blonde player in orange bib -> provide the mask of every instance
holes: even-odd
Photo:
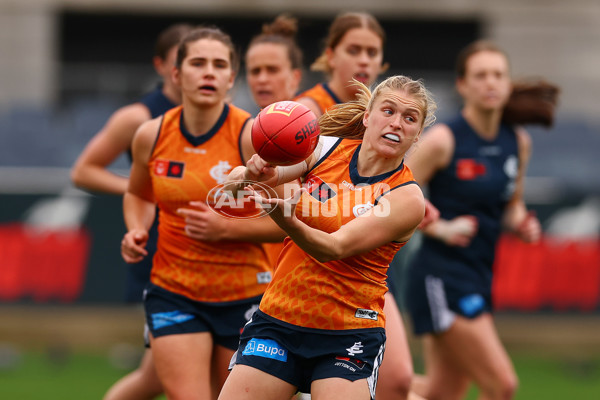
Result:
[[[367,13],[347,12],[338,15],[330,25],[328,35],[325,40],[325,50],[311,66],[311,70],[324,72],[328,78],[327,82],[320,83],[297,96],[295,100],[310,108],[318,117],[334,106],[355,99],[358,90],[357,86],[352,84],[352,79],[357,80],[369,87],[388,66],[383,63],[384,49],[386,37],[385,31],[375,17]],[[419,399],[410,389],[413,373],[412,361],[401,314],[396,303],[393,290],[386,293],[385,312],[387,316],[386,326],[388,355],[382,365],[377,393],[377,398],[381,400],[390,400]],[[426,201],[426,214],[420,228],[435,219],[435,211]],[[388,285],[393,284],[395,275],[391,268],[388,272]]]
[[[334,107],[319,119],[322,138],[317,150],[305,162],[289,167],[273,167],[256,155],[243,167],[237,167],[227,179],[238,188],[256,181],[274,185],[302,178],[305,187],[288,200],[267,199],[255,194],[256,202],[275,207],[269,215],[288,235],[273,278],[266,291],[258,310],[244,328],[231,372],[219,396],[219,400],[260,399],[288,399],[298,390],[311,393],[312,399],[374,399],[379,366],[385,349],[385,317],[383,310],[387,268],[394,255],[410,238],[423,218],[425,208],[423,194],[403,161],[405,153],[419,137],[423,129],[433,121],[434,102],[422,83],[403,76],[393,76],[378,85],[372,95],[363,84],[357,100]]]
[[[173,78],[182,89],[182,105],[144,124],[138,129],[133,142],[133,162],[128,190],[124,198],[124,216],[128,231],[122,240],[122,255],[127,262],[136,262],[147,255],[145,247],[157,204],[159,208],[159,237],[149,284],[145,292],[144,305],[151,336],[151,347],[158,375],[168,398],[215,399],[228,373],[227,366],[238,344],[240,330],[256,308],[271,277],[271,267],[260,241],[271,238],[280,239],[285,235],[270,218],[253,218],[229,221],[232,228],[221,232],[206,232],[203,226],[188,224],[192,213],[213,213],[203,201],[211,190],[224,182],[227,175],[234,167],[244,165],[254,152],[250,138],[251,117],[248,113],[226,102],[227,94],[233,85],[237,65],[236,52],[228,35],[215,28],[198,28],[187,35],[179,45]],[[251,211],[243,209],[239,216],[251,216]],[[237,233],[236,238],[222,236],[232,232]]]

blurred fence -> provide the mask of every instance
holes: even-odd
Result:
[[[22,193],[6,191],[0,195],[0,303],[124,303],[126,265],[120,257],[119,246],[124,230],[121,197],[105,195],[92,195],[73,189],[66,189],[60,192]],[[499,243],[493,291],[496,308],[500,310],[537,311],[541,310],[591,312],[600,311],[600,240],[598,234],[600,223],[600,209],[595,198],[580,198],[566,198],[559,203],[534,206],[546,232],[543,240],[535,244],[525,244],[509,235],[504,235]],[[68,182],[67,170],[62,170],[62,182]],[[37,169],[40,180],[47,181],[41,171]],[[52,175],[61,174],[60,170],[53,170]],[[564,220],[572,222],[571,228]],[[43,189],[41,181],[37,188]]]

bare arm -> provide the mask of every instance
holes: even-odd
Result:
[[[418,185],[408,185],[393,191],[380,199],[379,204],[359,217],[342,226],[339,230],[329,233],[310,227],[296,218],[294,210],[296,204],[304,190],[298,192],[293,198],[286,201],[279,199],[262,199],[257,196],[257,201],[277,205],[274,211],[269,214],[297,245],[320,262],[324,262],[345,258],[371,250],[392,241],[405,241],[410,238],[423,218],[425,209],[423,195]],[[364,234],[369,231],[369,235]]]
[[[511,200],[507,205],[503,217],[503,227],[514,233],[523,240],[527,242],[533,242],[538,240],[541,234],[541,226],[539,221],[533,213],[528,212],[525,204],[523,200],[524,184],[525,176],[531,153],[531,138],[523,128],[516,129],[519,153],[519,168],[516,180],[516,185],[515,192]]]
[[[125,235],[122,242],[122,255],[126,262],[138,262],[147,254],[145,247],[148,237],[148,231],[154,220],[156,211],[151,179],[148,164],[153,146],[157,136],[160,124],[160,117],[143,124],[138,130],[135,135],[132,148],[133,162],[127,191],[124,196],[123,208],[125,223],[128,231]]]
[[[71,171],[71,179],[76,186],[89,190],[121,195],[127,190],[127,178],[108,171],[107,167],[121,154],[129,149],[134,135],[138,127],[144,122],[150,119],[150,114],[148,109],[140,103],[136,103],[117,110],[109,119],[105,125],[92,139],[87,145],[76,161]]]
[[[454,137],[446,124],[437,124],[428,130],[421,141],[414,145],[406,160],[407,164],[412,171],[416,179],[421,185],[426,186],[438,171],[448,166],[452,158],[455,148]],[[478,230],[478,223],[476,217],[469,215],[463,215],[450,220],[437,217],[430,223],[422,227],[422,231],[427,235],[442,241],[449,245],[466,247]]]

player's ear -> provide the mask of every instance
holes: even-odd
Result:
[[[368,109],[367,111],[365,111],[363,118],[363,125],[366,127],[364,128],[368,127],[368,120],[370,116]]]
[[[233,87],[235,82],[236,74],[233,70],[229,81],[228,90],[231,90]]]
[[[325,53],[328,66],[333,70],[335,67],[333,60],[333,49],[332,49],[328,47],[328,48],[325,49]]]
[[[172,82],[174,82],[177,86],[181,87],[181,78],[180,80],[181,73],[180,69],[178,67],[174,66],[171,72],[171,76]]]

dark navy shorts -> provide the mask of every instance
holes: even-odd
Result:
[[[242,332],[239,347],[232,359],[231,369],[236,364],[248,365],[281,379],[295,386],[301,392],[309,394],[311,383],[316,380],[330,378],[342,378],[352,381],[367,379],[372,399],[374,397],[379,367],[383,358],[386,337],[384,329],[361,329],[342,331],[333,331],[302,328],[279,321],[257,310]]]
[[[234,350],[238,348],[240,333],[246,323],[257,309],[262,296],[255,297],[233,302],[219,303],[199,302],[178,294],[173,293],[155,285],[149,284],[145,293],[144,305],[146,314],[146,322],[151,333],[154,338],[168,335],[189,333],[208,332],[212,334],[214,342],[224,347]]]
[[[449,329],[455,320],[456,315],[471,319],[475,318],[483,313],[490,312],[492,308],[490,288],[473,285],[465,285],[467,280],[454,280],[448,277],[425,272],[415,268],[410,270],[406,290],[406,306],[411,319],[414,333],[418,335],[426,333],[440,333]]]

